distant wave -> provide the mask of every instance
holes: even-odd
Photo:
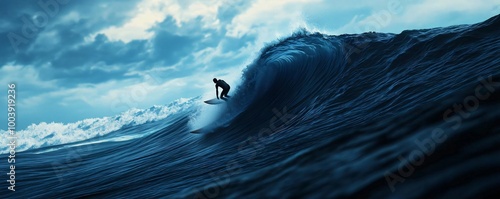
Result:
[[[166,118],[170,115],[178,112],[183,111],[192,106],[197,98],[182,98],[164,106],[160,105],[156,105],[146,109],[141,109],[133,108],[113,117],[93,118],[86,119],[73,123],[66,124],[53,122],[49,123],[44,122],[30,125],[26,129],[16,132],[18,138],[17,141],[16,151],[19,152],[31,149],[35,149],[48,146],[65,144],[89,139],[105,135],[111,132],[116,131],[125,127],[139,125],[149,122],[157,121]],[[0,150],[0,154],[4,154],[8,153],[8,148],[4,144]],[[0,137],[0,143],[8,143],[6,137]],[[3,130],[2,134],[7,133]]]

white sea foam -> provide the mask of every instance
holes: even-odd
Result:
[[[48,123],[44,122],[30,125],[26,129],[16,132],[17,137],[16,152],[24,151],[30,149],[34,149],[42,147],[69,143],[86,140],[94,137],[101,136],[120,129],[125,126],[131,126],[138,125],[167,118],[170,115],[186,109],[192,106],[194,102],[197,98],[181,98],[167,105],[156,105],[147,109],[140,109],[134,108],[112,117],[94,118],[85,119],[74,123],[58,123],[54,122]],[[9,153],[8,145],[10,141],[6,136],[0,137],[0,154],[4,154]],[[1,135],[9,134],[4,130],[0,130]]]

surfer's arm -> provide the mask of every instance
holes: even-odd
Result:
[[[216,96],[218,100],[219,98],[218,93],[218,89],[217,85],[215,86],[216,90]]]

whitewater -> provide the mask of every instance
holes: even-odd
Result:
[[[219,106],[204,105],[202,97],[180,99],[166,105],[157,105],[147,109],[132,109],[112,117],[92,118],[69,124],[53,123],[34,124],[18,132],[17,156],[20,161],[16,164],[16,193],[1,192],[0,198],[67,198],[84,197],[107,198],[395,198],[486,198],[498,195],[500,180],[500,69],[500,16],[495,16],[485,21],[476,24],[417,30],[407,30],[398,34],[374,33],[331,35],[300,30],[263,48],[257,58],[243,70],[240,85],[232,91],[231,101]],[[9,149],[3,145],[0,152],[5,157]],[[0,167],[7,167],[6,161],[0,161]],[[200,128],[202,134],[189,133]],[[1,137],[0,142],[5,143],[8,139]]]

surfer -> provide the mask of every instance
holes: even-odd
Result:
[[[220,99],[227,100],[223,97],[230,97],[227,95],[230,89],[230,87],[225,81],[220,79],[218,80],[215,78],[213,78],[213,82],[215,83],[216,92],[216,96],[218,100],[219,99],[218,92],[218,87],[221,87],[223,89],[220,95]]]

